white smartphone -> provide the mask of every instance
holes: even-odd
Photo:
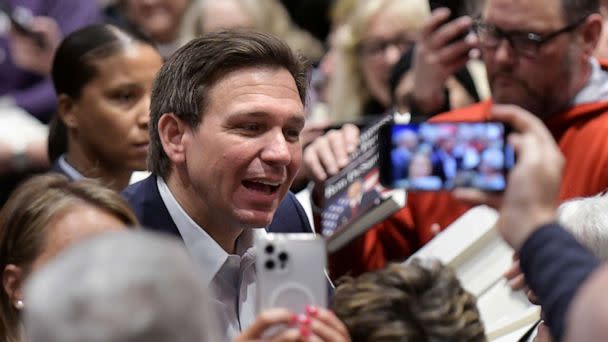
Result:
[[[266,234],[257,234],[255,238],[257,282],[257,311],[273,308],[285,308],[296,314],[305,313],[306,305],[312,305],[318,307],[327,307],[328,283],[325,273],[327,257],[325,240],[312,234],[290,234],[268,233]]]

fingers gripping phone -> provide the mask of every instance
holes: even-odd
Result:
[[[322,307],[327,307],[328,283],[325,275],[326,261],[326,251],[325,240],[312,234],[278,234],[269,233],[257,235],[254,244],[256,252],[256,270],[258,278],[257,285],[257,311],[273,308],[285,308],[296,314],[304,313],[307,305]]]
[[[491,192],[505,191],[507,174],[514,164],[514,150],[506,141],[511,128],[500,122],[445,122],[443,123],[426,123],[394,124],[384,126],[379,135],[380,153],[380,177],[383,185],[393,188],[403,188],[413,191],[435,191],[450,190],[457,187],[471,187]]]

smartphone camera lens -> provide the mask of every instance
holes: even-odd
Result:
[[[286,252],[282,252],[278,254],[278,257],[281,262],[286,262],[288,259],[288,254]]]
[[[275,262],[273,260],[269,260],[267,261],[266,261],[265,265],[266,269],[271,270],[273,270],[275,266]]]
[[[267,254],[271,254],[274,253],[274,245],[270,244],[265,247],[265,251]]]

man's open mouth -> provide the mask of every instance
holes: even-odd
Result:
[[[273,194],[278,191],[281,184],[280,182],[271,182],[258,180],[258,181],[245,180],[241,182],[247,189],[264,193],[269,195]]]

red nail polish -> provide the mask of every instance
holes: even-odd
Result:
[[[291,314],[291,316],[289,318],[288,324],[291,326],[295,325],[298,321],[298,316],[295,314]]]
[[[310,335],[310,329],[306,326],[300,326],[299,331],[301,336],[305,338],[308,338]]]
[[[318,313],[318,308],[314,306],[308,305],[307,305],[305,309],[307,314],[310,316],[316,316]]]
[[[298,316],[298,322],[302,325],[306,325],[306,326],[311,324],[311,321],[309,317],[303,314],[302,314]]]

